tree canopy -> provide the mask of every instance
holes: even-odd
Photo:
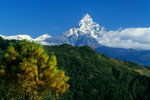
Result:
[[[0,77],[4,84],[7,91],[8,92],[15,93],[15,94],[20,96],[21,93],[25,99],[37,99],[35,100],[42,98],[42,96],[48,95],[52,95],[57,97],[61,94],[65,93],[68,88],[69,88],[69,84],[67,82],[69,79],[70,78],[66,76],[64,71],[62,70],[57,69],[56,64],[57,66],[57,63],[56,56],[54,55],[49,56],[44,50],[42,46],[33,42],[28,42],[30,41],[23,40],[23,41],[15,43],[16,44],[10,44],[10,45],[6,51],[6,52],[3,57],[3,59],[0,63]]]

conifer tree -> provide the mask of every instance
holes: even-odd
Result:
[[[42,96],[49,95],[53,95],[58,97],[61,94],[65,93],[68,88],[69,88],[69,84],[67,82],[69,79],[70,78],[66,76],[64,71],[62,70],[57,69],[57,63],[56,56],[54,55],[52,55],[49,57],[44,50],[42,46],[33,42],[29,42],[29,41],[24,40],[15,44],[11,44],[6,51],[5,55],[4,55],[3,59],[0,64],[0,77],[3,81],[5,85],[6,90],[10,91],[16,94],[23,94],[25,99],[26,100],[31,99],[35,99],[37,100],[42,98]]]

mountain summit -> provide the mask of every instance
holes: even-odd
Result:
[[[90,25],[94,23],[92,17],[91,19],[90,15],[87,14],[80,20],[79,25],[80,29],[82,26]]]
[[[99,24],[98,24],[92,21],[94,20],[92,19],[89,14],[86,14],[79,22],[77,27],[69,29],[69,30],[63,33],[59,36],[49,39],[45,40],[49,43],[56,44],[63,44],[65,43],[73,45],[80,46],[87,45],[93,47],[93,48],[101,46],[100,45],[97,41],[97,40],[102,34],[104,30],[105,32],[105,28],[104,27],[100,27]]]
[[[93,20],[87,13],[80,21],[78,25],[79,29],[84,33],[89,33],[94,34],[95,31],[100,31],[100,27],[98,23],[97,25],[94,21],[93,23]]]

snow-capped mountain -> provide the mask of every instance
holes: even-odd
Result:
[[[105,28],[104,27],[100,27],[99,24],[96,23],[92,21],[94,20],[87,14],[82,18],[84,19],[81,19],[78,25],[78,29],[84,33],[84,34],[88,34],[96,38],[96,37],[101,35],[102,33],[103,30],[104,32]]]
[[[21,40],[26,39],[32,41],[34,39],[32,38],[28,35],[20,35],[8,36],[0,35],[2,37],[5,39],[10,40]]]
[[[66,32],[61,35],[67,36],[69,36],[67,37],[74,35],[79,36],[83,35],[81,36],[86,35],[88,35],[93,37],[96,38],[99,36],[101,36],[103,30],[104,32],[105,30],[105,28],[104,27],[100,27],[99,24],[98,24],[92,21],[94,20],[87,14],[80,20],[80,21],[77,26],[76,28],[73,28]]]
[[[104,27],[99,26],[99,24],[95,23],[91,17],[87,14],[79,21],[78,25],[74,28],[72,28],[58,36],[53,37],[49,36],[51,35],[45,34],[34,39],[27,35],[8,36],[3,36],[1,35],[3,38],[11,40],[14,39],[19,40],[26,39],[30,41],[34,41],[42,44],[43,45],[58,45],[62,44],[66,43],[64,44],[69,44],[79,46],[87,45],[93,47],[93,48],[97,47],[101,46],[100,45],[97,41],[100,36],[101,36],[104,31],[106,31]]]
[[[87,45],[93,47],[93,48],[101,46],[100,45],[97,41],[98,37],[100,37],[104,31],[106,31],[104,27],[100,27],[99,24],[98,24],[92,21],[94,20],[87,14],[80,20],[80,21],[77,26],[77,27],[69,29],[69,30],[63,33],[59,36],[53,37],[54,38],[49,38],[45,40],[48,44],[49,43],[56,45],[57,43],[58,45],[66,43],[67,44],[69,44],[79,46]]]
[[[34,41],[39,43],[43,45],[49,45],[49,43],[45,42],[46,39],[51,38],[51,36],[47,34],[43,34],[45,35],[42,35],[34,39]]]
[[[45,34],[43,35],[38,37],[33,40],[38,41],[42,41],[48,38],[51,38],[51,36],[47,34]]]
[[[58,36],[54,37],[49,36],[48,34],[45,34],[34,39],[27,35],[8,36],[4,36],[0,35],[5,39],[10,39],[8,40],[14,39],[19,40],[26,39],[30,41],[34,41],[42,44],[43,45],[57,45],[64,44],[64,43],[78,46],[87,45],[88,45],[94,48],[97,47],[101,46],[100,45],[97,41],[98,37],[100,37],[105,29],[104,27],[100,27],[99,24],[95,23],[91,17],[87,14],[79,21],[79,22],[77,26],[74,28],[72,28]]]
[[[44,41],[45,39],[50,38],[51,38],[51,36],[47,34],[45,34],[43,35],[38,37],[34,39],[32,38],[28,35],[18,35],[14,36],[16,35],[12,36],[8,36],[0,35],[2,38],[9,40],[21,40],[26,39],[30,41],[34,41],[42,44],[43,45],[50,45]]]

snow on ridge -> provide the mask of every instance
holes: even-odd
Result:
[[[21,40],[26,39],[32,41],[34,39],[32,38],[28,35],[18,35],[8,36],[0,35],[2,37],[5,39],[10,40]]]
[[[84,33],[92,33],[92,31],[99,31],[100,29],[100,28],[99,24],[98,24],[92,21],[94,20],[87,14],[80,20],[80,21],[78,25],[80,30]]]
[[[79,22],[77,27],[73,28],[70,29],[62,34],[64,36],[70,37],[73,36],[75,38],[79,38],[77,37],[83,35],[81,36],[87,35],[92,37],[90,38],[95,38],[96,39],[102,35],[103,31],[105,31],[105,28],[104,27],[100,27],[100,25],[94,22],[92,18],[91,18],[89,14],[86,14]]]
[[[48,38],[51,38],[51,36],[47,34],[43,34],[45,35],[42,35],[34,39],[34,41],[42,41]]]

